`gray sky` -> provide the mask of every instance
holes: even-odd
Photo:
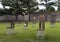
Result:
[[[45,10],[46,8],[46,6],[40,5],[38,5],[39,10]],[[37,0],[35,1],[39,4],[43,3],[45,4],[47,3],[44,1],[40,2],[40,0]],[[56,6],[52,5],[51,8],[52,6],[55,10],[56,12],[58,10],[58,6]],[[57,2],[59,0],[51,0],[47,2],[48,3],[53,2]]]
[[[4,8],[3,7],[0,1],[0,8]]]
[[[3,0],[0,0],[1,1]]]
[[[0,1],[0,8],[3,9],[4,9],[2,4],[1,3]],[[5,8],[9,9],[11,7],[7,6]]]
[[[42,5],[38,5],[39,10],[41,10],[44,9],[42,10],[46,9],[46,7]],[[40,3],[39,4],[43,3],[46,4],[46,2],[44,1],[40,2],[40,0],[36,0],[36,2]],[[51,6],[56,10],[59,8],[56,6]],[[3,9],[3,6],[0,1],[0,8]],[[50,0],[50,2],[54,1],[53,2],[59,1],[57,0]],[[11,7],[7,6],[5,8],[9,9]]]

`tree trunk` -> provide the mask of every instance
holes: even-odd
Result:
[[[34,15],[33,20],[33,22],[32,23],[34,27],[36,23],[36,17]]]
[[[28,25],[28,15],[24,15],[24,28],[27,29]]]
[[[11,23],[11,27],[14,28],[15,26],[15,21],[12,15]]]
[[[45,19],[47,22],[47,17],[48,15],[46,14]]]
[[[39,29],[41,30],[45,30],[45,22],[43,21],[41,22],[40,20],[39,25]]]
[[[39,26],[40,31],[41,30],[45,30],[45,15],[40,15],[39,19],[40,17]]]
[[[56,21],[56,15],[51,15],[51,27],[54,27],[54,25]]]
[[[16,21],[18,21],[18,14],[16,14]]]
[[[29,22],[30,20],[30,13],[29,15]]]
[[[33,23],[36,24],[36,17],[33,17]]]
[[[13,21],[11,21],[11,27],[14,28],[15,26],[15,22]]]

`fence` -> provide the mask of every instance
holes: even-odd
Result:
[[[10,15],[6,16],[8,15],[2,15],[4,16],[0,16],[0,22],[4,21],[8,21],[12,20],[12,16]],[[33,17],[36,17],[36,21],[39,21],[39,14],[31,14],[30,16],[30,21],[33,21]],[[20,15],[18,15],[18,21],[24,21],[24,16]],[[56,21],[60,21],[60,14],[56,14]],[[46,15],[46,17],[44,17],[48,20],[46,21],[50,21],[51,15]],[[16,20],[15,15],[13,17],[14,20]],[[29,21],[29,14],[28,17],[25,19],[28,19]]]

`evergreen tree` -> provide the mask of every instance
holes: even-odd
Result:
[[[56,20],[56,16],[55,12],[59,11],[58,10],[58,7],[57,10],[52,6],[56,6],[54,7],[58,6],[57,7],[59,6],[55,3],[57,2],[51,2],[47,4],[47,12],[50,16],[51,27],[54,27],[54,24]]]
[[[38,4],[36,3],[32,0],[2,0],[2,3],[4,7],[6,6],[10,6],[12,10],[13,9],[12,11],[11,9],[11,13],[15,15],[16,15],[16,19],[17,21],[18,14],[25,15],[33,13],[38,9],[36,8],[37,9],[33,8]]]

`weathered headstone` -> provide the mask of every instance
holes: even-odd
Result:
[[[7,35],[11,35],[14,34],[14,28],[10,27],[7,27]]]
[[[37,32],[37,39],[44,39],[45,35],[45,31],[38,29]]]
[[[53,24],[52,23],[50,27],[53,28],[56,26]]]
[[[27,29],[27,25],[28,24],[24,23],[24,29]]]

